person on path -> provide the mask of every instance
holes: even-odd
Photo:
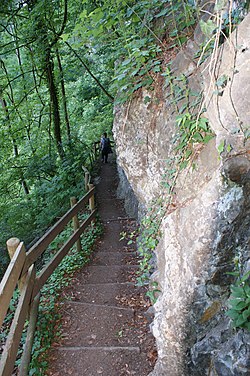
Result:
[[[107,134],[106,132],[102,135],[100,143],[101,151],[102,162],[108,163],[108,155],[111,151],[111,147],[110,140],[107,136]]]

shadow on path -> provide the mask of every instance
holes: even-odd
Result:
[[[109,376],[123,376],[128,375],[147,376],[153,367],[152,361],[155,360],[154,340],[148,329],[149,324],[144,313],[149,306],[142,289],[135,286],[136,274],[138,267],[138,258],[132,245],[128,247],[125,241],[120,241],[120,233],[127,230],[134,224],[133,220],[128,218],[124,211],[122,201],[116,198],[116,191],[118,179],[115,161],[113,156],[110,163],[102,165],[99,184],[96,185],[98,209],[104,228],[104,233],[100,241],[98,241],[90,263],[77,273],[67,294],[71,296],[71,300],[64,301],[62,308],[62,339],[59,344],[54,344],[51,351],[50,366],[47,375],[60,376],[72,375],[77,376],[94,376],[98,375]]]

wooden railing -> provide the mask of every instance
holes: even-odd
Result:
[[[75,198],[71,199],[71,209],[26,252],[24,244],[16,238],[12,238],[7,241],[7,246],[11,259],[10,263],[0,284],[0,327],[2,325],[9,307],[10,302],[17,285],[20,291],[20,295],[5,345],[2,353],[0,365],[0,376],[11,376],[13,371],[22,334],[25,322],[28,317],[29,323],[26,340],[20,366],[17,374],[21,376],[27,376],[29,365],[38,312],[41,289],[56,268],[75,243],[77,244],[77,250],[81,249],[80,237],[89,224],[94,221],[96,214],[94,198],[94,186],[89,183],[89,176],[86,171],[85,176],[85,185],[89,190],[81,200],[77,202]],[[50,244],[73,218],[74,231],[72,235],[47,264],[37,274],[35,266],[37,261]],[[80,225],[77,214],[85,208],[89,202],[90,213],[87,217]]]

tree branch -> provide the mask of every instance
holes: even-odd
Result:
[[[74,54],[80,61],[86,70],[90,75],[96,82],[98,85],[103,91],[110,99],[113,103],[114,100],[114,97],[110,94],[108,92],[97,78],[90,70],[86,64],[83,60],[79,55],[72,47],[67,41],[64,41],[65,43]]]

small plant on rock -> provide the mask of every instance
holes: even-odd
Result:
[[[228,306],[229,308],[226,314],[232,319],[233,327],[238,328],[244,328],[250,331],[250,270],[242,275],[241,275],[239,267],[237,271],[228,273],[237,277],[236,282],[229,287],[231,292],[230,296],[228,300]]]

